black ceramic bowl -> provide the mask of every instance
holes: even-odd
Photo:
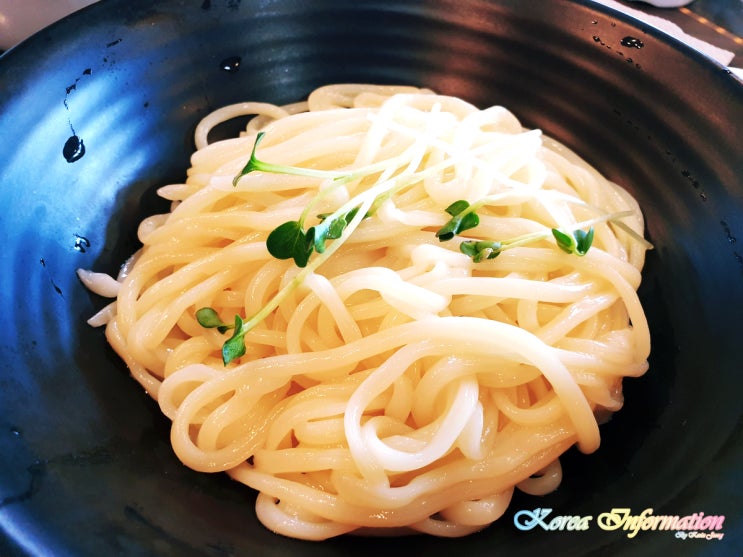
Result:
[[[282,556],[415,554],[436,555],[740,555],[743,548],[741,394],[743,387],[743,158],[740,129],[743,118],[743,85],[719,66],[640,23],[587,2],[368,0],[189,0],[104,0],[35,35],[0,58],[0,201],[1,213],[0,288],[0,555],[77,556]],[[409,83],[460,96],[482,106],[504,104],[524,121],[565,142],[639,198],[655,250],[649,254],[641,292],[651,326],[653,345],[650,370],[644,378],[625,381],[626,407],[603,428],[602,446],[593,456],[571,451],[563,457],[565,480],[557,492],[542,498],[516,496],[507,515],[489,529],[465,539],[363,539],[348,537],[317,543],[284,539],[266,531],[254,518],[254,493],[221,475],[198,474],[182,467],[169,447],[169,423],[86,319],[105,302],[86,291],[74,274],[78,266],[112,273],[136,247],[135,229],[141,217],[167,208],[153,194],[155,187],[184,178],[196,122],[211,109],[236,101],[259,100],[281,103],[302,99],[313,87],[334,82]],[[723,540],[679,539],[675,530],[629,532],[600,529],[596,517],[615,508],[681,517],[698,513],[724,517]],[[513,523],[516,511],[552,508],[552,515],[593,516],[587,532],[520,531]]]

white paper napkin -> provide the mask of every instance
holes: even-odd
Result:
[[[658,29],[696,49],[725,66],[729,66],[735,55],[733,52],[723,49],[690,35],[685,32],[677,25],[659,16],[651,15],[641,11],[612,0],[592,0],[606,6],[624,13]],[[740,76],[743,76],[743,68],[729,68]]]

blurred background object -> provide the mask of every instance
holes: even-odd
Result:
[[[667,8],[683,6],[690,3],[694,0],[632,0],[638,2],[642,2],[658,7]]]
[[[39,30],[69,14],[97,1],[98,0],[0,0],[0,51],[7,49]]]

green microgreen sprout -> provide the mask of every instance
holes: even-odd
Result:
[[[266,318],[300,285],[304,282],[305,278],[311,273],[340,247],[340,241],[323,250],[320,256],[308,262],[304,266],[300,266],[300,271],[285,285],[256,314],[244,321],[240,316],[236,314],[234,325],[228,325],[221,320],[214,309],[206,307],[196,311],[197,319],[202,326],[209,328],[218,328],[221,333],[233,329],[232,337],[225,342],[222,347],[222,358],[225,366],[246,353],[244,336]],[[327,234],[341,234],[352,220],[356,218],[359,211],[363,210],[366,216],[372,201],[367,199],[359,206],[346,211],[342,211],[343,218],[349,220],[342,227],[338,226],[331,231],[329,226]],[[324,219],[323,223],[330,219],[334,221],[339,217],[334,214]],[[290,230],[287,236],[296,235],[295,231]],[[360,219],[356,219],[356,225]],[[286,226],[282,224],[279,228]]]
[[[265,136],[265,132],[259,132],[256,137],[249,160],[243,168],[233,179],[233,186],[237,186],[240,179],[251,172],[258,171],[309,177],[324,179],[338,179],[348,175],[348,173],[290,166],[270,163],[258,159],[256,152],[258,146]]]
[[[243,324],[243,320],[239,315],[235,315],[234,324],[230,324],[223,322],[216,311],[210,307],[203,307],[196,312],[196,319],[201,326],[207,328],[216,328],[219,332],[223,334],[232,329],[234,331],[232,337],[225,342],[222,347],[222,357],[225,365],[233,360],[238,358],[245,354],[246,348],[243,337],[245,333],[242,332]]]
[[[208,307],[203,307],[197,311],[195,315],[198,322],[203,328],[216,328],[221,333],[225,333],[234,327],[234,325],[223,322],[216,311],[212,308]]]
[[[319,256],[307,262],[305,266],[300,266],[299,272],[270,299],[256,314],[245,320],[236,315],[234,326],[227,325],[218,318],[212,317],[217,314],[212,308],[203,308],[198,311],[207,318],[199,321],[204,327],[206,323],[215,326],[227,327],[234,330],[232,337],[223,344],[222,351],[222,357],[225,365],[245,354],[246,350],[244,338],[247,333],[266,318],[300,285],[304,282],[305,278],[324,262],[342,245],[342,240],[325,247]],[[345,224],[332,226],[328,225],[324,232],[319,232],[329,240],[331,236],[338,235],[338,241],[349,225],[357,226],[361,219],[366,218],[374,197],[368,197],[357,206],[349,209],[342,208],[321,220],[321,224],[335,222],[338,218],[343,218]],[[363,211],[362,216],[358,216]]]
[[[436,232],[436,236],[441,242],[450,240],[462,232],[476,227],[480,224],[480,219],[476,212],[480,208],[489,204],[498,202],[513,196],[519,192],[507,191],[484,197],[471,204],[466,200],[462,199],[455,201],[448,206],[444,211],[452,217]]]
[[[321,254],[325,252],[327,241],[341,238],[347,226],[353,220],[359,209],[358,205],[345,213],[328,215],[317,224],[305,230],[302,221],[288,221],[280,225],[270,233],[266,241],[267,249],[272,256],[278,259],[294,259],[296,266],[302,268],[306,266],[313,251]]]
[[[479,216],[474,212],[476,208],[472,206],[465,200],[458,200],[449,205],[445,210],[452,218],[441,228],[436,233],[436,237],[441,241],[447,241],[464,231],[474,228],[479,224]]]
[[[476,264],[484,260],[495,259],[501,252],[503,248],[503,242],[493,241],[479,240],[481,241],[463,241],[460,245],[460,251],[471,258]]]
[[[616,224],[637,238],[637,234],[619,220],[631,215],[632,211],[624,211],[606,215],[603,215],[576,225],[573,229],[567,231],[553,227],[549,231],[532,233],[502,241],[482,240],[465,240],[460,243],[460,251],[471,258],[475,263],[494,259],[507,249],[532,243],[552,236],[561,250],[571,255],[584,256],[592,246],[595,233],[593,225],[602,222],[609,222]],[[476,221],[471,215],[477,216],[474,211],[487,203],[488,199],[484,198],[470,205],[466,200],[460,200],[453,203],[444,210],[452,217],[436,234],[440,241],[447,241],[453,238],[462,231],[475,227],[479,222],[479,216]],[[652,247],[640,237],[646,245]]]
[[[316,252],[321,254],[325,252],[327,240],[335,240],[341,238],[345,230],[361,208],[357,206],[345,213],[339,215],[331,214],[321,220],[321,222],[310,229],[312,231],[313,247]],[[364,218],[369,216],[367,212]]]
[[[313,250],[314,242],[313,234],[305,231],[300,221],[287,221],[276,228],[270,233],[266,241],[266,247],[269,252],[274,258],[281,259],[289,259],[293,258],[295,263],[299,267],[305,267]]]
[[[305,228],[305,222],[313,207],[336,186],[347,182],[358,177],[356,173],[323,170],[270,163],[259,159],[256,152],[259,145],[265,136],[265,132],[259,132],[256,137],[249,160],[240,172],[233,178],[233,186],[237,186],[242,177],[254,171],[292,175],[331,180],[331,186],[320,192],[306,208],[297,221],[288,221],[280,225],[269,234],[266,243],[269,254],[278,259],[293,259],[297,267],[305,267],[313,251],[323,252],[326,240],[340,237],[342,230],[350,219],[337,218],[326,224],[319,230],[315,227]],[[332,228],[332,232],[326,229]]]
[[[296,265],[301,268],[306,266],[313,252],[324,253],[327,241],[341,238],[345,229],[359,211],[360,203],[344,211],[339,210],[318,216],[320,222],[305,229],[305,222],[316,205],[337,187],[379,172],[385,169],[384,163],[376,163],[351,171],[330,171],[269,163],[259,159],[256,153],[258,146],[265,136],[265,132],[258,132],[249,160],[241,171],[233,178],[233,186],[237,186],[240,179],[251,172],[257,171],[292,175],[331,180],[330,186],[320,191],[307,206],[297,220],[283,223],[270,232],[266,242],[269,253],[277,259],[293,259]],[[376,204],[373,209],[367,212],[368,217],[376,208]],[[380,195],[378,201],[385,195]]]
[[[548,237],[549,233],[533,233],[502,241],[474,240],[467,240],[460,243],[460,251],[471,258],[476,263],[486,260],[494,259],[505,250],[511,248],[531,243]],[[581,256],[585,255],[593,242],[594,232],[593,225],[586,231],[579,229],[574,230],[572,236],[554,228],[550,230],[560,248],[567,253]]]
[[[225,365],[234,360],[243,356],[246,352],[246,348],[244,338],[246,331],[243,331],[243,320],[239,315],[235,315],[235,319],[233,329],[234,329],[232,337],[225,342],[222,347],[222,358]]]
[[[592,225],[587,232],[581,229],[577,229],[573,231],[572,235],[555,228],[551,229],[553,235],[559,248],[569,254],[574,254],[580,256],[584,256],[592,244],[594,236],[594,229]]]

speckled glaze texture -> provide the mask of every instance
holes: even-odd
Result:
[[[583,2],[454,1],[232,0],[176,1],[104,0],[37,34],[0,58],[0,239],[0,316],[0,555],[118,556],[377,556],[381,554],[461,555],[734,555],[743,550],[743,504],[741,415],[743,302],[743,157],[739,125],[743,120],[743,85],[720,66],[620,14]],[[141,217],[168,209],[154,194],[155,187],[185,178],[196,122],[211,109],[242,100],[294,102],[321,84],[351,81],[424,85],[481,105],[505,104],[529,127],[538,127],[569,145],[637,197],[647,217],[647,235],[656,248],[649,254],[640,293],[649,317],[653,341],[650,371],[645,377],[625,382],[626,407],[603,427],[602,447],[592,456],[572,450],[563,458],[565,479],[558,491],[543,498],[517,496],[503,519],[482,533],[460,540],[413,537],[390,539],[346,537],[316,544],[285,539],[266,531],[254,518],[254,493],[221,475],[198,474],[181,466],[169,447],[169,425],[97,331],[84,323],[105,301],[87,292],[74,274],[79,266],[112,273],[137,248],[136,229]],[[550,507],[554,515],[595,516],[617,507],[668,515],[725,515],[723,540],[678,540],[670,531],[607,531],[594,525],[584,532],[519,530],[513,525],[516,511]]]

